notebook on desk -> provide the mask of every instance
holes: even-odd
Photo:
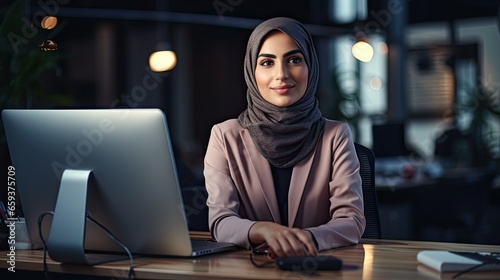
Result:
[[[89,221],[89,216],[100,223],[135,255],[182,256],[186,257],[204,255],[236,248],[232,243],[190,241],[187,216],[183,203],[170,136],[165,115],[159,109],[96,109],[92,110],[3,110],[2,115],[8,145],[15,173],[16,182],[31,242],[41,248],[41,241],[38,231],[38,219],[44,212],[55,211],[52,222],[50,216],[42,223],[42,234],[49,243],[49,255],[54,259],[51,249],[57,249],[66,255],[66,247],[84,247],[85,251],[123,252],[123,248],[119,246],[96,224]]]
[[[461,252],[441,250],[422,250],[417,255],[418,262],[440,272],[458,272],[473,268],[473,267],[478,266],[475,270],[479,271],[482,270],[500,270],[500,253],[488,252]]]

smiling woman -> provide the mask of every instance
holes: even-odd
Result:
[[[254,29],[248,41],[245,59],[244,72],[247,88],[247,109],[240,114],[238,119],[231,119],[213,126],[205,158],[204,174],[208,194],[209,226],[213,237],[219,241],[231,242],[243,247],[250,248],[259,246],[267,248],[270,258],[279,257],[316,255],[317,251],[357,243],[364,231],[365,225],[359,164],[349,126],[338,121],[325,119],[320,112],[316,95],[319,72],[319,64],[310,34],[302,24],[290,18],[273,18],[262,23]]]
[[[272,31],[266,38],[260,50],[255,71],[255,77],[259,91],[264,99],[275,106],[282,107],[288,106],[298,101],[304,94],[307,86],[308,72],[308,68],[303,56],[302,52],[292,38],[284,33],[279,31]]]

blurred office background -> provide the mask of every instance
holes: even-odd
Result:
[[[243,76],[243,61],[247,40],[253,28],[264,19],[277,16],[291,17],[305,23],[315,39],[317,52],[321,65],[320,87],[317,94],[323,114],[329,118],[343,120],[350,124],[356,141],[371,148],[376,156],[377,182],[383,238],[500,244],[500,181],[499,170],[500,142],[500,59],[499,0],[443,0],[439,1],[369,0],[265,1],[261,0],[105,1],[54,0],[50,1],[1,1],[0,33],[0,103],[3,108],[161,108],[167,116],[180,167],[181,183],[185,186],[203,185],[202,162],[212,124],[235,117],[246,107],[246,87]],[[366,57],[354,58],[353,44],[361,40],[372,46],[360,51]],[[2,136],[1,151],[3,171],[10,164],[6,144]],[[157,70],[151,54],[164,55]],[[1,191],[0,198],[6,199],[6,191]]]

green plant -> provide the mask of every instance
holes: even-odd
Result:
[[[324,100],[322,110],[327,118],[338,120],[348,123],[353,131],[354,137],[358,137],[359,135],[358,119],[360,115],[361,104],[359,94],[359,77],[357,72],[353,71],[347,71],[347,72],[335,69],[333,73],[331,83],[333,94],[331,99]]]
[[[493,126],[494,126],[493,119],[496,117],[500,117],[500,105],[495,100],[496,96],[494,91],[482,86],[466,90],[467,95],[464,102],[460,105],[460,112],[469,115],[470,119],[469,125],[464,130],[464,134],[469,138],[469,146],[472,157],[472,166],[482,166],[489,165],[494,159],[495,149],[498,149],[499,141],[499,137]]]
[[[57,52],[49,51],[42,51],[39,46],[41,42],[45,42],[44,34],[39,27],[32,26],[29,19],[24,15],[25,1],[13,1],[13,3],[0,12],[0,17],[2,20],[0,24],[0,108],[26,108],[26,99],[29,95],[51,103],[68,105],[72,102],[71,98],[66,95],[48,92],[40,79],[40,75],[46,72],[57,68],[60,56]]]
[[[49,51],[44,51],[39,47],[40,43],[46,41],[44,37],[44,32],[38,27],[32,26],[29,19],[24,13],[26,1],[14,1],[0,12],[0,110],[7,108],[30,108],[29,102],[32,100],[43,101],[45,106],[58,105],[68,105],[72,104],[72,98],[66,94],[50,92],[44,84],[41,78],[41,75],[57,68],[61,58],[59,52]],[[3,132],[2,123],[0,120],[0,144],[5,142]]]

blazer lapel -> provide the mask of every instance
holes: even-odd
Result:
[[[247,152],[250,159],[250,163],[255,171],[258,181],[260,185],[261,194],[263,197],[267,206],[267,209],[263,209],[263,207],[255,207],[255,211],[262,214],[267,215],[269,211],[275,223],[281,223],[278,205],[276,196],[272,174],[269,163],[265,157],[261,155],[254,143],[250,135],[247,130],[242,130],[240,133]],[[259,203],[255,203],[256,206],[260,205]]]
[[[302,160],[295,165],[293,169],[292,174],[289,192],[288,199],[288,208],[289,226],[294,228],[295,219],[297,215],[299,208],[300,203],[312,165],[314,160],[315,152],[308,157]]]

